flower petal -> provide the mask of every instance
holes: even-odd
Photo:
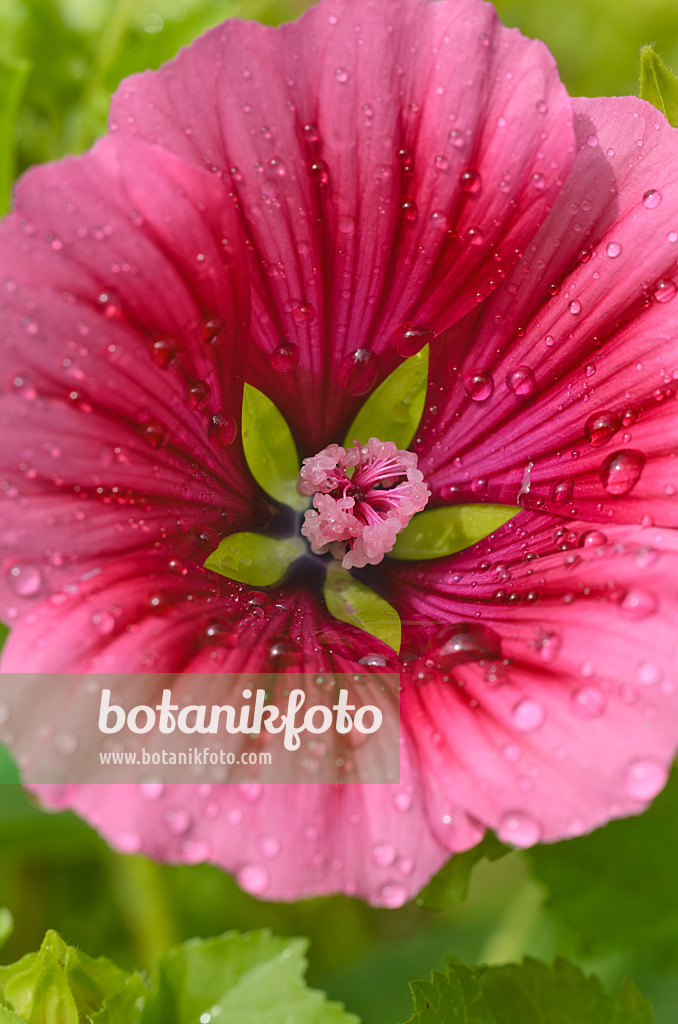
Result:
[[[174,862],[209,860],[234,873],[243,888],[268,899],[287,899],[339,890],[393,907],[413,897],[454,849],[465,849],[479,841],[484,831],[429,782],[425,789],[406,732],[401,745],[401,780],[399,785],[164,785],[40,785],[31,787],[48,805],[73,808],[99,829],[116,848]],[[3,657],[3,672],[266,672],[293,669],[302,650],[304,671],[370,672],[369,664],[392,667],[392,650],[363,631],[333,620],[305,586],[255,592],[220,579],[216,588],[208,573],[180,576],[168,572],[157,553],[115,561],[33,609],[12,632]],[[300,781],[306,780],[300,763]]]
[[[238,436],[246,349],[247,304],[244,271],[222,239],[234,246],[240,229],[219,185],[208,173],[144,143],[105,139],[88,155],[35,169],[17,187],[15,211],[0,227],[0,278],[4,283],[1,319],[3,355],[9,393],[0,397],[0,416],[4,440],[0,454],[3,506],[2,546],[9,579],[8,615],[16,615],[39,590],[15,572],[17,552],[25,563],[46,563],[47,574],[68,563],[114,550],[118,555],[174,534],[211,531],[213,548],[224,528],[252,522],[252,501],[260,492],[248,472]],[[212,345],[203,341],[205,313],[227,325]]]
[[[295,430],[304,456],[342,438],[364,395],[433,334],[452,324],[495,287],[545,217],[575,156],[571,106],[546,47],[501,26],[492,7],[472,0],[432,3],[419,0],[324,0],[295,23],[274,29],[247,22],[230,22],[205,35],[163,69],[128,78],[113,100],[110,127],[119,134],[144,138],[222,176],[225,190],[237,198],[251,249],[254,349],[248,380],[273,399]],[[423,327],[416,336],[405,325],[413,322]]]
[[[564,838],[591,829],[612,818],[640,812],[664,785],[678,742],[678,714],[675,624],[678,606],[673,582],[678,565],[678,533],[612,525],[605,534],[588,524],[525,511],[469,551],[430,563],[424,575],[419,566],[393,562],[372,571],[403,618],[403,649],[410,646],[410,680],[403,679],[401,711],[427,770],[468,814],[518,846]]]
[[[575,166],[549,217],[511,279],[480,311],[432,347],[431,381],[447,381],[444,395],[435,383],[430,386],[425,417],[419,431],[420,465],[437,501],[484,501],[522,504],[592,520],[678,525],[678,482],[675,359],[678,330],[678,171],[678,134],[652,106],[636,99],[576,100],[580,146]]]

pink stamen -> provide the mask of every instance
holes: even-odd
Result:
[[[299,476],[299,489],[302,494],[313,495],[313,508],[306,512],[301,531],[317,555],[329,552],[347,568],[378,564],[393,547],[397,536],[409,522],[412,516],[426,506],[430,493],[417,466],[417,456],[410,452],[399,450],[393,442],[383,442],[373,437],[364,445],[355,444],[347,449],[335,444],[329,446],[314,456],[304,460]],[[353,472],[350,477],[346,471],[352,468]]]

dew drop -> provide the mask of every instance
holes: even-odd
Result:
[[[603,546],[607,544],[607,537],[602,531],[594,529],[584,532],[579,540],[579,546],[586,548]]]
[[[467,374],[464,381],[464,387],[467,394],[473,401],[485,401],[492,395],[494,388],[494,382],[490,373],[482,370],[475,370]]]
[[[601,446],[608,442],[611,438],[622,427],[622,422],[619,416],[612,412],[607,411],[603,411],[590,416],[585,423],[584,431],[587,441],[593,446]]]
[[[287,373],[294,369],[298,364],[300,359],[300,351],[296,344],[288,342],[284,342],[270,354],[270,364],[273,370],[279,373]]]
[[[335,70],[335,78],[338,83],[342,84],[346,84],[349,80],[349,72],[345,68],[341,67],[337,67]]]
[[[156,338],[151,342],[150,349],[152,359],[156,366],[162,369],[168,369],[172,364],[176,358],[179,352],[179,346],[177,340],[173,337],[169,335],[163,335]]]
[[[613,496],[622,496],[628,494],[638,482],[645,462],[645,458],[641,451],[630,449],[613,452],[604,462],[600,471],[600,479],[606,491]]]
[[[296,323],[300,325],[312,323],[316,317],[316,311],[312,304],[303,302],[305,303],[296,304],[292,310],[292,317]]]
[[[373,847],[372,851],[374,862],[381,867],[389,867],[393,865],[397,857],[397,849],[391,844],[380,844]]]
[[[527,733],[535,732],[541,727],[546,717],[546,713],[542,704],[530,697],[519,702],[514,708],[512,714],[512,719],[515,726],[520,732]]]
[[[116,834],[114,842],[117,849],[124,853],[132,854],[140,851],[142,846],[141,838],[138,834],[131,832],[123,832]]]
[[[205,381],[199,379],[197,380],[191,380],[187,382],[186,398],[188,407],[194,410],[204,408],[211,396],[211,390],[209,386]]]
[[[575,714],[582,718],[589,719],[600,717],[605,711],[607,702],[605,696],[597,687],[586,686],[578,689],[573,692],[571,697],[572,705]]]
[[[658,207],[662,201],[663,196],[661,192],[657,190],[651,189],[644,193],[642,201],[644,206],[648,209],[654,209]]]
[[[192,816],[190,812],[184,808],[170,808],[165,813],[164,818],[169,832],[173,835],[178,836],[185,835],[191,827],[192,823]]]
[[[212,415],[208,429],[208,437],[211,443],[217,447],[226,447],[233,443],[237,435],[238,430],[236,422],[234,418],[222,412]]]
[[[571,314],[576,315],[581,312],[581,304],[579,300],[572,300],[569,304],[569,310]]]
[[[661,682],[663,675],[663,670],[661,665],[657,662],[649,660],[640,662],[636,669],[636,680],[642,686],[649,687],[654,686]]]
[[[414,324],[402,324],[395,329],[392,335],[392,343],[398,354],[404,357],[409,357],[417,353],[428,343],[434,338],[434,332],[429,328],[422,325]]]
[[[644,802],[651,800],[663,789],[668,778],[668,768],[664,763],[652,758],[634,759],[627,767],[625,772],[626,790],[629,796],[636,800]]]
[[[379,902],[382,906],[393,909],[400,907],[407,902],[410,894],[408,890],[404,885],[393,883],[384,886],[381,890]]]
[[[43,584],[43,576],[39,567],[28,563],[17,563],[10,566],[6,574],[8,585],[11,591],[19,597],[32,597],[39,593]]]
[[[262,865],[245,865],[238,870],[236,877],[237,881],[242,889],[254,895],[258,895],[264,893],[267,889],[269,885],[269,875],[267,870]]]
[[[499,821],[496,834],[500,840],[520,848],[529,848],[538,842],[541,836],[541,828],[537,821],[525,813],[518,811],[506,813]]]
[[[662,304],[672,300],[678,291],[678,287],[675,281],[668,279],[660,279],[654,286],[652,295],[655,301]]]
[[[641,620],[653,614],[656,610],[656,600],[652,594],[642,588],[634,587],[627,591],[620,603],[620,611],[628,618],[634,620]]]
[[[366,394],[372,387],[376,378],[378,363],[376,355],[365,348],[360,348],[344,360],[340,366],[338,376],[339,383],[350,395],[359,396]]]
[[[620,255],[622,251],[622,247],[620,243],[613,241],[606,246],[606,253],[609,258],[616,258]]]
[[[459,182],[463,191],[469,194],[477,194],[481,188],[482,180],[480,173],[476,170],[472,168],[467,168],[460,173]]]
[[[140,431],[142,437],[152,448],[157,449],[163,446],[166,440],[168,429],[166,425],[157,419],[147,421],[141,426]]]
[[[552,485],[551,492],[551,499],[555,505],[563,505],[569,502],[573,494],[574,486],[572,479],[568,478],[564,478]]]
[[[319,188],[325,188],[329,182],[330,177],[330,173],[328,165],[324,160],[319,159],[312,162],[309,166],[309,174],[312,180],[317,184]]]
[[[207,344],[213,345],[219,341],[224,325],[223,320],[218,316],[211,314],[204,314],[201,318],[200,327],[202,340]]]
[[[534,390],[536,385],[536,380],[534,372],[529,366],[523,365],[519,365],[507,374],[506,379],[507,388],[513,393],[520,396],[530,395]]]

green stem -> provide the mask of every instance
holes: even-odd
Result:
[[[526,952],[539,920],[545,895],[545,887],[529,878],[519,889],[508,905],[497,926],[487,941],[483,950],[481,961],[490,964],[497,964],[521,961]]]
[[[180,930],[164,884],[162,866],[142,856],[111,854],[110,868],[115,891],[139,961],[146,970],[150,969],[159,956],[181,940]]]

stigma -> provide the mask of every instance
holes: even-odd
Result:
[[[298,489],[303,495],[313,495],[313,507],[305,512],[301,533],[309,542],[315,554],[331,553],[346,569],[378,564],[393,548],[398,534],[404,529],[414,514],[424,509],[430,497],[430,492],[417,465],[417,455],[398,449],[394,442],[383,442],[373,437],[364,446],[356,442],[348,449],[334,443],[303,462],[299,476]]]

